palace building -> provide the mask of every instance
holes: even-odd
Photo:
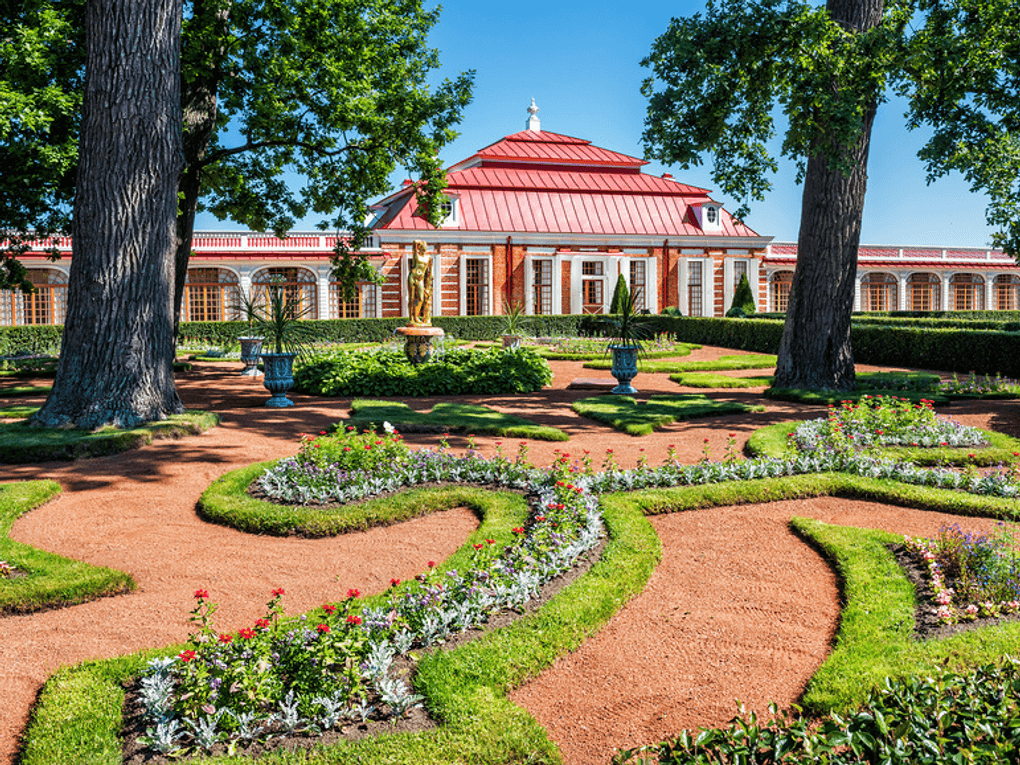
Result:
[[[542,131],[533,100],[524,130],[502,138],[448,168],[444,223],[434,229],[419,214],[411,181],[372,206],[371,234],[362,248],[385,279],[381,285],[361,284],[355,301],[343,301],[332,277],[329,258],[337,235],[294,232],[284,240],[268,234],[196,232],[181,318],[185,321],[214,321],[238,318],[237,294],[269,279],[282,280],[291,296],[309,310],[306,318],[394,317],[407,315],[406,279],[414,240],[423,240],[433,259],[433,316],[502,314],[508,304],[520,303],[528,314],[606,313],[618,278],[638,290],[641,307],[655,313],[674,305],[686,316],[723,316],[743,275],[747,275],[761,311],[784,311],[796,261],[796,244],[774,243],[733,218],[706,190],[680,182],[667,173],[659,176],[642,173],[646,161],[594,145],[588,140]],[[1020,310],[1020,269],[1011,258],[996,250],[861,246],[858,270],[857,310]],[[64,258],[50,263],[42,253],[21,258],[38,290],[32,296],[0,290],[0,326],[63,323],[71,240],[55,241]]]

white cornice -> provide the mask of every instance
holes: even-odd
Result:
[[[379,239],[380,246],[384,248],[390,243],[409,243],[419,239],[428,243],[453,244],[457,243],[503,245],[510,236],[513,245],[559,246],[570,245],[628,247],[661,247],[665,240],[668,247],[697,247],[713,249],[743,248],[748,249],[763,249],[772,241],[772,237],[687,236],[641,235],[612,235],[503,232],[480,232],[441,230],[400,230],[380,229],[373,232]]]

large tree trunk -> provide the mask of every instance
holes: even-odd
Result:
[[[91,429],[107,424],[126,426],[161,419],[184,410],[174,387],[172,291],[178,177],[182,168],[180,108],[180,50],[181,0],[89,0],[85,20],[87,53],[79,165],[72,226],[73,238],[67,313],[57,374],[51,395],[34,421],[47,426],[68,425]]]
[[[872,126],[878,101],[869,107],[858,141],[846,150],[846,159],[852,170],[848,176],[834,166],[826,155],[815,154],[809,158],[805,179],[797,260],[778,357],[774,387],[822,390],[853,390],[856,384],[850,334],[850,322],[854,299],[857,258],[867,179],[867,164]],[[860,32],[878,25],[882,19],[883,0],[829,0],[827,7],[832,17],[843,22],[846,28]]]
[[[177,236],[173,301],[175,344],[177,339],[187,271],[193,242],[194,226],[207,150],[216,126],[218,110],[218,91],[223,72],[223,62],[226,56],[226,34],[229,23],[231,6],[230,0],[195,0],[183,56],[185,63],[181,87],[181,104],[183,119],[183,145],[185,169],[180,178],[180,214],[177,220]]]

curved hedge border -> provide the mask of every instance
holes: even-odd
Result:
[[[977,429],[987,437],[990,446],[985,448],[965,447],[950,448],[946,447],[925,448],[905,447],[893,447],[875,450],[876,455],[882,458],[908,461],[925,467],[944,463],[962,466],[990,467],[1017,461],[1015,454],[1020,454],[1020,440],[995,431]],[[755,431],[748,440],[746,449],[753,456],[788,457],[795,453],[787,446],[787,435],[801,423],[796,421],[766,426]]]
[[[9,580],[3,578],[0,593],[0,614],[24,613],[76,604],[102,597],[135,590],[136,584],[132,577],[123,572],[70,559],[9,539],[8,535],[15,521],[21,516],[61,494],[61,486],[52,480],[15,482],[0,486],[0,558],[29,575]]]

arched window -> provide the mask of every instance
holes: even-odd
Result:
[[[996,310],[1016,310],[1020,309],[1020,276],[1008,274],[1001,274],[995,278],[994,284],[995,306]]]
[[[318,319],[317,281],[315,275],[307,269],[295,267],[270,267],[258,271],[253,280],[257,296],[266,300],[268,284],[277,284],[283,288],[287,302],[296,304],[296,313],[301,314],[303,319]]]
[[[936,275],[925,273],[914,273],[907,279],[907,292],[909,304],[907,310],[916,311],[930,311],[937,310],[940,306],[940,280]]]
[[[217,268],[189,268],[186,276],[184,296],[181,309],[183,321],[216,321],[235,320],[239,318],[239,281],[237,275],[230,270]]]
[[[868,273],[861,279],[861,309],[865,311],[897,311],[897,281],[895,276],[885,273]]]
[[[27,272],[27,278],[35,286],[35,293],[26,294],[16,290],[0,290],[0,326],[35,324],[63,324],[66,316],[66,304],[67,274],[56,269],[30,268]]]
[[[784,312],[788,309],[790,291],[792,286],[793,276],[793,271],[780,271],[772,274],[769,280],[771,311]]]
[[[953,310],[984,310],[984,279],[978,274],[964,274],[954,274],[950,279],[950,305]]]

